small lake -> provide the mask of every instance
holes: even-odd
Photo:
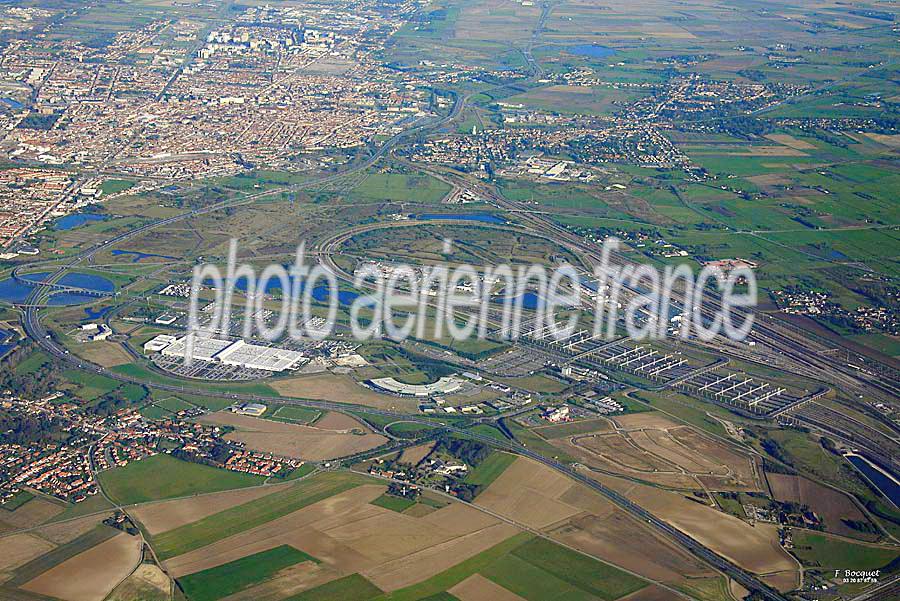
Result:
[[[577,56],[585,56],[591,58],[603,58],[611,56],[617,52],[614,49],[600,45],[592,44],[582,44],[566,47],[564,51]]]
[[[863,473],[868,480],[890,499],[896,507],[900,507],[900,485],[892,479],[871,465],[868,461],[861,457],[857,456],[846,456],[847,460],[851,462],[859,471]]]
[[[34,286],[16,280],[11,277],[0,281],[0,301],[4,301],[12,303],[20,303],[25,301],[34,288]],[[48,275],[48,272],[38,273],[25,275],[23,278],[35,281],[39,281]]]
[[[104,307],[99,310],[95,310],[90,307],[86,307],[84,311],[88,319],[94,320],[102,318],[114,308],[112,307]]]
[[[0,358],[3,358],[17,346],[18,342],[10,342],[13,338],[15,333],[10,330],[4,330],[0,329]]]
[[[16,111],[24,108],[24,105],[20,102],[12,98],[8,97],[1,97],[0,101]]]
[[[143,259],[148,258],[160,258],[170,260],[178,260],[178,258],[176,257],[158,254],[139,252],[141,251],[133,251],[127,250],[115,249],[110,252],[114,256],[133,256],[133,262],[138,262]]]
[[[63,285],[93,290],[101,292],[112,292],[116,289],[114,283],[106,278],[97,275],[81,273],[70,273],[62,277],[58,282]],[[10,277],[0,281],[0,301],[11,303],[21,303],[25,301],[34,289],[33,285],[18,281]],[[96,297],[78,293],[62,292],[49,297],[48,304],[54,306],[78,304],[97,300]],[[21,279],[38,282],[49,276],[48,272],[21,275]]]
[[[319,284],[312,289],[311,297],[318,302],[327,302],[330,297],[330,293],[329,286],[325,284]],[[340,305],[349,306],[361,295],[357,292],[338,289],[338,302]],[[265,293],[270,294],[282,290],[281,279],[273,278],[266,282]],[[247,289],[247,278],[240,278],[235,283],[235,289],[245,293]],[[289,285],[293,287],[294,278],[289,276]],[[205,280],[204,285],[211,286],[213,282],[210,280]],[[301,283],[300,292],[302,293],[306,286]]]
[[[506,224],[505,220],[495,215],[487,213],[464,213],[460,214],[426,214],[410,215],[410,219],[429,220],[445,220],[468,221],[496,224]]]
[[[76,214],[67,215],[57,220],[54,224],[55,229],[64,231],[76,228],[91,222],[107,220],[108,216],[99,214],[89,213],[78,213]]]

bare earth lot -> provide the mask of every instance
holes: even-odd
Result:
[[[339,418],[331,418],[327,415],[319,420],[315,426],[305,426],[297,424],[278,422],[221,411],[203,416],[200,421],[211,424],[234,426],[235,431],[227,435],[226,439],[242,442],[250,449],[310,460],[323,460],[341,457],[372,449],[386,442],[386,437],[368,431],[361,433],[349,432],[351,428],[361,431],[363,426],[351,418],[339,422],[341,430],[323,429],[322,422],[336,424]]]
[[[853,502],[844,494],[805,478],[793,475],[767,473],[766,476],[771,487],[774,498],[783,501],[790,501],[808,505],[815,512],[822,517],[827,531],[842,535],[865,540],[877,540],[877,535],[860,532],[849,527],[841,520],[845,519],[865,522],[869,521]]]
[[[551,443],[588,466],[673,488],[696,489],[704,486],[717,490],[759,490],[757,471],[751,457],[697,431],[691,427],[676,423],[663,416],[643,413],[616,417],[617,431],[602,428],[598,431],[551,439]]]
[[[140,559],[140,538],[122,533],[50,569],[22,586],[25,590],[62,599],[66,601],[102,601],[135,567]]]
[[[270,381],[269,385],[282,395],[309,399],[358,404],[378,408],[414,412],[416,408],[416,401],[377,393],[363,386],[348,376],[329,374],[317,374]]]

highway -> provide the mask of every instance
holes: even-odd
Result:
[[[686,534],[653,515],[615,491],[568,466],[511,441],[503,441],[450,425],[441,423],[446,430],[462,434],[488,445],[510,451],[532,459],[568,476],[601,494],[623,509],[667,535],[695,555],[730,577],[751,591],[758,591],[771,601],[786,601],[783,596],[760,581],[756,577],[717,554]],[[120,382],[144,385],[154,389],[177,393],[210,396],[238,401],[289,404],[322,410],[343,411],[352,410],[367,414],[393,418],[399,420],[433,426],[435,421],[409,414],[357,405],[324,401],[310,401],[278,396],[267,396],[238,393],[225,393],[199,388],[146,381],[117,373],[74,357],[47,335],[36,310],[29,308],[25,315],[24,327],[29,336],[40,343],[44,350],[60,360],[81,370],[96,373]]]
[[[754,576],[629,500],[624,496],[568,466],[511,441],[503,441],[443,423],[445,429],[473,438],[485,444],[519,454],[539,462],[572,478],[604,496],[629,513],[665,534],[689,551],[739,583],[750,591],[758,591],[771,601],[785,601],[784,597],[760,581]],[[28,336],[34,340],[47,352],[61,361],[83,371],[92,372],[123,383],[133,383],[168,392],[223,398],[236,401],[288,404],[323,410],[345,411],[349,409],[362,413],[433,426],[435,421],[410,414],[342,403],[300,400],[288,397],[218,392],[199,387],[175,385],[143,380],[117,373],[73,356],[49,335],[40,320],[40,312],[30,303],[24,314],[23,325]]]
[[[323,410],[345,411],[349,409],[364,413],[432,425],[434,421],[407,414],[353,405],[323,401],[302,401],[287,397],[215,392],[202,388],[161,383],[123,375],[72,356],[49,335],[41,322],[38,306],[47,291],[47,286],[37,286],[29,297],[23,310],[23,326],[28,336],[52,356],[81,370],[99,374],[120,382],[140,384],[154,389],[177,393],[186,393],[244,401],[292,404]],[[458,432],[487,444],[526,456],[568,476],[601,494],[624,510],[670,537],[692,553],[751,591],[759,591],[769,601],[785,601],[784,597],[754,576],[713,551],[691,537],[656,517],[617,492],[565,465],[511,441],[503,441],[444,424],[449,431]],[[453,120],[460,114],[467,98],[457,97],[449,114],[432,122],[418,125],[397,134],[386,142],[372,155],[346,171],[309,181],[290,187],[282,187],[215,204],[143,225],[118,235],[81,252],[59,267],[44,281],[53,284],[68,271],[104,250],[145,232],[204,214],[252,203],[262,197],[283,192],[292,188],[328,183],[371,166],[389,151],[400,140],[410,135],[442,126]],[[560,240],[545,232],[541,236],[585,252],[583,240],[573,241],[573,234],[553,224],[547,231],[562,235]],[[546,227],[547,221],[541,220],[540,225]]]

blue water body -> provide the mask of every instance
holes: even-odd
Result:
[[[115,249],[110,252],[114,256],[129,255],[134,256],[133,262],[138,262],[143,259],[155,257],[156,258],[161,258],[171,260],[177,260],[177,257],[169,256],[165,255],[126,250]]]
[[[8,278],[0,281],[0,300],[12,303],[19,303],[25,301],[34,288],[33,286],[16,280],[12,278]],[[23,277],[28,280],[37,281],[41,280],[49,274],[46,271],[41,273],[29,274]]]
[[[93,320],[103,318],[114,307],[105,307],[97,311],[92,308],[88,307],[84,309],[87,318]]]
[[[880,490],[892,501],[895,506],[900,507],[900,486],[878,470],[872,467],[868,462],[857,456],[850,456],[846,458],[875,485]]]
[[[17,346],[18,342],[8,342],[13,338],[14,332],[11,330],[6,330],[0,329],[0,358],[3,358]]]
[[[485,213],[464,213],[460,214],[428,214],[410,215],[410,218],[424,220],[448,220],[471,221],[495,224],[503,224],[507,222],[496,215]]]
[[[101,276],[81,273],[71,273],[64,275],[59,281],[60,285],[88,289],[103,292],[111,292],[115,290],[115,286],[113,282]]]
[[[82,304],[92,302],[97,300],[97,297],[85,294],[68,292],[62,292],[53,295],[47,300],[47,304],[51,306],[65,306]]]
[[[616,52],[614,49],[600,45],[592,44],[581,44],[579,45],[570,46],[565,49],[568,53],[579,56],[586,56],[592,58],[602,58],[614,55]]]
[[[101,276],[79,273],[73,273],[64,275],[58,282],[63,285],[106,292],[112,292],[115,288],[113,282]],[[10,278],[0,281],[0,301],[15,303],[24,302],[33,290],[35,286]],[[64,305],[79,304],[96,300],[96,297],[66,292],[52,295],[47,303],[55,306]],[[21,275],[22,279],[38,282],[47,277],[48,272]]]
[[[105,215],[90,213],[79,213],[65,216],[57,220],[53,226],[58,230],[69,230],[83,225],[90,222],[98,221],[102,221],[109,218]]]
[[[11,108],[15,110],[19,110],[25,107],[23,104],[12,98],[6,97],[1,97],[0,101],[7,105]]]
[[[330,297],[330,292],[329,287],[325,284],[319,284],[312,289],[311,297],[318,302],[327,302]],[[340,305],[349,306],[361,295],[356,292],[338,289],[338,301]],[[282,290],[281,279],[273,278],[266,283],[265,292],[270,294]],[[247,289],[247,278],[240,278],[235,283],[235,289],[245,293]],[[294,278],[289,276],[289,286],[293,287]],[[205,280],[204,285],[212,285],[212,280]],[[301,294],[304,291],[305,287],[302,283],[300,289]]]

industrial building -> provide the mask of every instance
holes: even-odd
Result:
[[[301,352],[272,347],[250,344],[242,340],[234,341],[211,338],[195,337],[193,349],[193,360],[219,363],[230,366],[273,372],[280,372],[295,367],[307,357]],[[144,350],[150,352],[161,352],[163,356],[184,358],[186,353],[186,337],[176,338],[164,335],[160,335],[145,343]]]
[[[146,342],[143,346],[144,352],[159,352],[169,346],[178,339],[174,336],[161,334]]]
[[[402,396],[425,397],[436,395],[444,395],[451,394],[459,390],[463,383],[457,378],[453,376],[447,376],[428,384],[407,384],[399,381],[391,377],[372,379],[365,382],[372,388],[379,391]]]
[[[275,372],[283,371],[292,367],[304,358],[304,353],[277,348],[248,344],[242,340],[238,340],[217,354],[215,358],[224,364]]]
[[[267,409],[266,405],[258,403],[239,403],[241,404],[234,405],[229,408],[232,413],[256,417],[263,415]]]
[[[230,346],[232,343],[231,341],[212,338],[204,338],[197,335],[194,339],[192,353],[192,359],[204,361],[213,361],[216,355]],[[187,336],[178,339],[161,351],[163,355],[167,356],[184,358],[187,351]]]

